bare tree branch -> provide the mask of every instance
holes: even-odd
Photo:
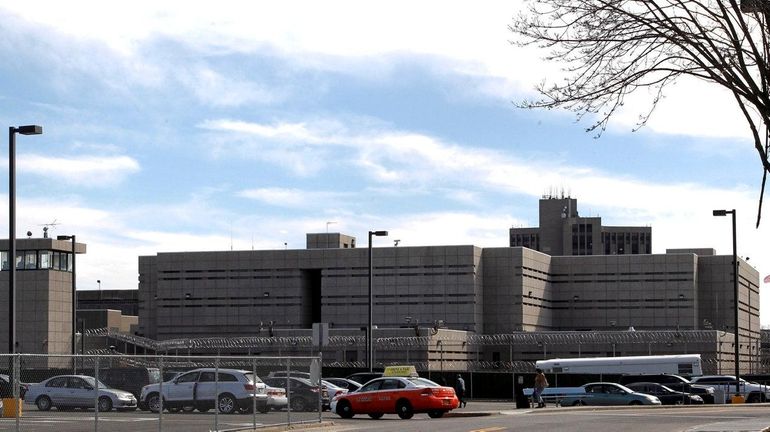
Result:
[[[682,76],[688,76],[723,87],[731,92],[748,125],[762,168],[762,180],[758,202],[757,227],[760,223],[766,178],[770,168],[768,131],[770,127],[770,69],[769,64],[770,0],[745,0],[743,11],[738,0],[528,0],[527,10],[515,18],[509,30],[520,36],[514,43],[523,46],[535,46],[549,51],[543,58],[561,64],[567,76],[565,81],[554,84],[544,82],[536,87],[542,98],[536,100],[525,100],[517,105],[526,108],[563,108],[574,112],[578,120],[588,117],[593,121],[585,130],[600,136],[612,118],[623,105],[627,95],[645,88],[653,95],[649,109],[642,113],[634,130],[645,125],[661,99],[665,88]]]

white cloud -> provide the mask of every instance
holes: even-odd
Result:
[[[258,188],[240,191],[236,194],[241,197],[256,200],[272,206],[306,208],[318,206],[328,206],[330,201],[338,199],[346,194],[340,193],[317,191],[307,191],[298,189],[278,188]]]
[[[82,186],[99,187],[108,187],[121,182],[127,176],[140,170],[138,162],[132,158],[127,156],[102,157],[98,156],[85,156],[68,158],[64,157],[53,157],[31,154],[25,154],[18,157],[17,161],[18,169],[30,173]]]
[[[236,107],[248,104],[272,104],[285,98],[282,90],[269,89],[256,83],[234,76],[228,76],[206,67],[198,67],[190,74],[181,74],[179,80],[191,90],[196,97],[204,103],[213,106]]]

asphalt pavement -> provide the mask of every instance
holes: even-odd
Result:
[[[556,414],[568,411],[602,411],[627,410],[629,406],[587,407],[563,407],[552,405],[539,409],[533,408],[517,409],[515,403],[508,401],[486,400],[474,400],[468,402],[466,407],[456,409],[446,414],[444,418],[461,417],[479,417],[496,415],[511,416],[531,414]],[[770,432],[770,417],[762,418],[740,419],[732,419],[703,426],[699,426],[686,429],[686,432]],[[337,429],[334,423],[334,414],[326,412],[322,423],[311,424],[305,427],[296,425],[291,428],[292,431],[304,430],[318,432],[332,432]],[[722,407],[729,409],[730,405],[701,405],[688,407],[676,406],[664,406],[634,407],[635,410],[662,410],[675,408],[692,410],[693,414],[697,415],[697,409],[711,407]],[[763,404],[744,404],[740,407],[760,410],[764,413],[770,410],[770,403]],[[289,430],[286,428],[277,427],[268,429],[271,432]]]

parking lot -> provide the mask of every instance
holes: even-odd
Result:
[[[255,417],[250,414],[214,415],[213,411],[208,413],[178,413],[174,414],[164,413],[162,417],[162,431],[209,431],[215,429],[215,421],[218,430],[227,430],[276,425],[284,425],[288,423],[318,422],[318,413],[309,412],[301,413],[289,413],[285,411],[273,411],[265,414],[257,413]],[[70,432],[89,430],[94,430],[94,411],[55,411],[41,412],[32,408],[25,411],[19,421],[21,431]],[[99,431],[158,431],[159,415],[144,411],[120,412],[99,413],[98,420]],[[14,431],[16,427],[16,419],[3,417],[0,421],[0,431]]]
[[[361,415],[347,421],[329,412],[323,412],[324,428],[317,429],[318,413],[291,413],[292,424],[307,421],[312,429],[325,432],[352,431],[382,432],[397,430],[406,432],[432,430],[455,432],[477,430],[500,431],[527,430],[589,431],[602,430],[616,430],[668,432],[685,431],[760,431],[770,425],[770,404],[755,404],[738,406],[722,405],[706,405],[686,407],[637,407],[591,408],[551,407],[544,409],[514,409],[511,401],[495,402],[471,401],[466,408],[455,410],[449,416],[439,419],[431,419],[426,415],[416,415],[412,420],[401,420],[395,415],[387,415],[377,421]],[[69,412],[40,412],[33,409],[25,412],[20,420],[20,431],[77,432],[93,429],[94,413],[77,411]],[[147,412],[99,413],[99,430],[113,432],[158,431],[158,416]],[[165,412],[161,430],[176,432],[213,430],[215,416],[211,413],[169,414]],[[251,414],[218,415],[218,430],[243,430],[253,427]],[[286,424],[287,411],[256,414],[257,427]],[[0,419],[0,431],[14,431],[15,419]]]

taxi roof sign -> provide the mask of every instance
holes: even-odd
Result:
[[[383,376],[388,377],[417,377],[418,375],[415,366],[411,365],[404,365],[400,366],[389,366],[385,367],[384,371]]]

